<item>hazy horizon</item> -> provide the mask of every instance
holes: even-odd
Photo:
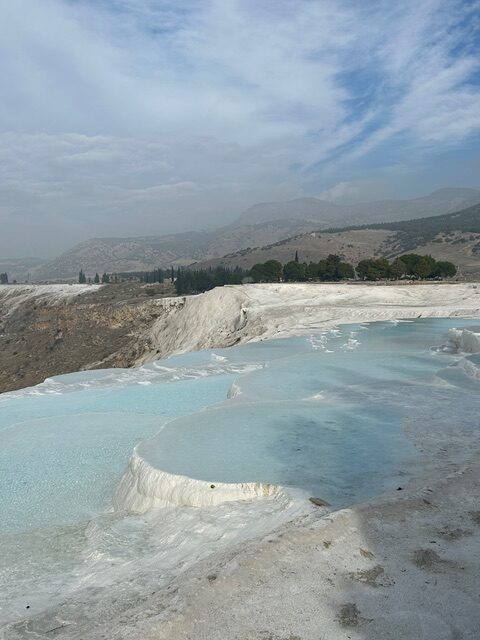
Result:
[[[361,3],[350,0],[267,0],[259,5],[251,0],[187,0],[181,4],[166,0],[8,0],[2,4],[0,26],[1,101],[0,106],[0,257],[53,256],[90,237],[158,235],[227,225],[252,204],[312,196],[338,203],[421,197],[441,187],[480,187],[480,120],[479,35],[480,5],[478,0],[407,0],[399,6],[385,0]]]

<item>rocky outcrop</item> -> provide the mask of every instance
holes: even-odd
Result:
[[[0,392],[26,387],[42,382],[45,378],[68,372],[101,367],[130,367],[141,356],[146,345],[137,339],[163,314],[167,314],[171,305],[178,301],[174,298],[165,304],[160,296],[172,291],[167,288],[153,288],[137,285],[111,285],[103,287],[75,285],[25,286],[6,285],[0,288]]]

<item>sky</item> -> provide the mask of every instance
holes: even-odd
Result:
[[[227,225],[249,206],[258,202],[314,196],[340,203],[421,196],[446,185],[480,188],[480,0],[167,0],[0,0],[0,257],[52,256],[89,237],[160,234]]]

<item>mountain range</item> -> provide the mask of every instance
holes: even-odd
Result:
[[[254,248],[269,246],[287,239],[334,226],[341,227],[407,220],[451,213],[480,202],[480,190],[461,188],[443,188],[424,197],[406,200],[385,200],[347,205],[341,205],[316,198],[304,198],[282,202],[267,202],[254,205],[241,214],[232,224],[213,231],[195,231],[176,234],[125,238],[94,238],[80,243],[54,259],[34,264],[30,260],[27,267],[22,262],[0,261],[0,271],[7,270],[12,278],[23,281],[28,273],[33,281],[44,281],[76,278],[81,268],[88,275],[105,272],[118,273],[198,263],[207,264],[216,262],[224,256],[250,251]],[[364,250],[371,250],[368,242]]]
[[[357,224],[409,219],[443,214],[459,210],[480,202],[480,191],[475,189],[457,188],[444,188],[435,191],[424,197],[406,200],[384,200],[346,205],[341,205],[315,198],[304,198],[283,202],[274,202],[257,204],[246,210],[236,221],[236,226],[263,223],[269,221],[281,219],[309,221],[314,221],[321,226],[326,226],[334,224],[339,227]]]

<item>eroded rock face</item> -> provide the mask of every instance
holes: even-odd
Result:
[[[173,290],[167,285],[143,286],[139,284],[122,284],[92,288],[92,292],[75,293],[71,295],[52,295],[45,292],[45,287],[28,295],[15,296],[13,292],[0,298],[0,393],[36,384],[51,376],[86,369],[105,367],[129,367],[142,355],[143,349],[139,336],[156,320],[168,311],[163,304],[162,296],[171,295]]]

